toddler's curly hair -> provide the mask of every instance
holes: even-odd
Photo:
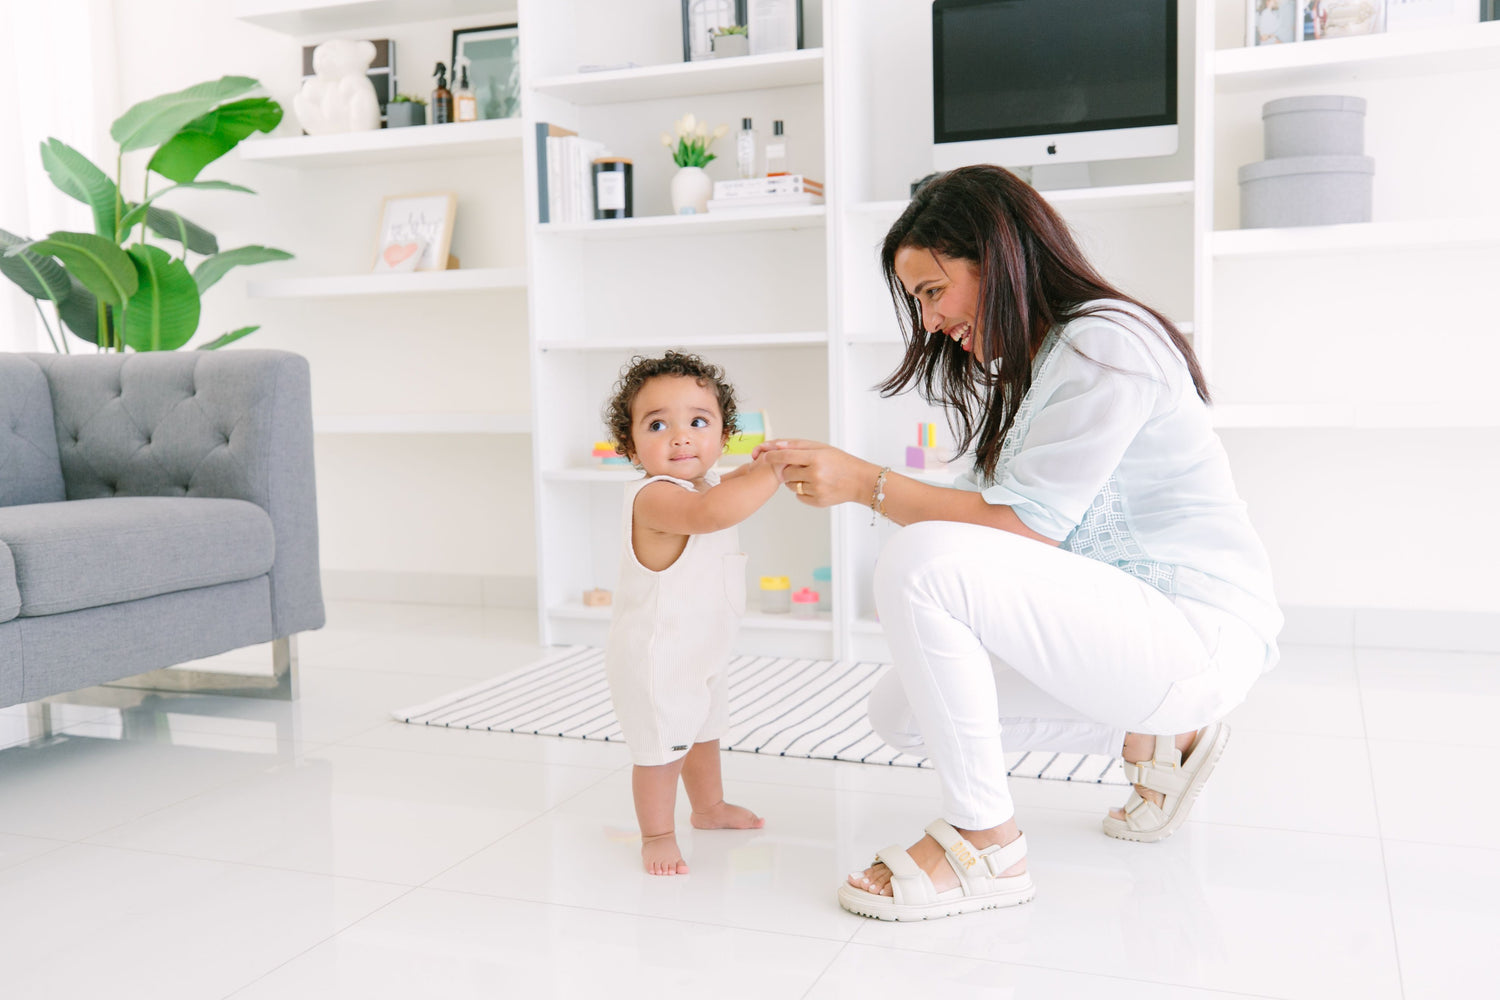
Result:
[[[633,357],[622,369],[603,414],[603,420],[616,446],[617,453],[635,460],[635,448],[632,435],[632,406],[641,388],[651,378],[663,376],[691,377],[702,387],[713,386],[721,413],[725,436],[735,432],[738,411],[735,393],[722,368],[706,362],[698,355],[669,351],[659,358]]]

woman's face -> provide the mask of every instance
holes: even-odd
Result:
[[[923,329],[929,333],[948,336],[981,362],[986,362],[976,320],[978,304],[979,275],[977,266],[971,261],[947,257],[927,248],[904,246],[894,256],[894,270],[905,290],[918,303]]]

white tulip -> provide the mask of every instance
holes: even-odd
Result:
[[[716,128],[713,133],[713,139],[719,139],[726,135],[728,131],[728,124],[722,124]]]
[[[661,142],[665,147],[670,148],[674,145],[672,136],[665,132],[661,133]]]
[[[705,122],[699,122],[696,127],[695,132],[696,136],[701,139],[707,137],[707,127]]]
[[[695,131],[697,124],[694,114],[688,113],[684,118],[682,124],[685,133],[691,133]]]

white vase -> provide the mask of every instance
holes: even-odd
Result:
[[[705,171],[699,167],[681,167],[672,178],[670,188],[672,204],[676,214],[705,214],[707,210],[707,203],[712,193],[713,183]]]

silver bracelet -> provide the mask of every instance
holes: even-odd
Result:
[[[884,509],[885,491],[885,484],[887,475],[890,471],[890,467],[883,467],[879,473],[874,488],[870,505],[872,512],[871,526],[875,526],[879,517],[888,517]]]

